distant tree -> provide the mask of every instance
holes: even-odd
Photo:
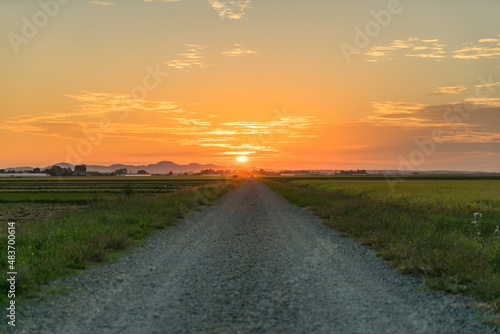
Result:
[[[116,175],[123,174],[127,174],[128,170],[125,168],[121,168],[123,169],[119,169],[115,170],[114,174]]]
[[[83,165],[75,165],[74,169],[75,173],[82,175],[82,174],[86,173],[87,169],[86,165],[82,164]]]
[[[52,176],[59,176],[57,177],[64,176],[73,176],[74,174],[70,167],[64,168],[63,168],[57,165],[55,165],[51,167],[44,170],[43,172],[48,174]]]
[[[168,174],[170,176],[172,176],[174,174],[171,170]]]
[[[147,174],[149,173],[145,170],[140,170],[136,173],[139,174]]]
[[[40,168],[36,167],[38,168],[34,168],[33,171],[33,173],[40,173],[41,172]]]
[[[64,172],[64,169],[62,167],[55,165],[49,169],[49,174],[52,176],[63,176]]]

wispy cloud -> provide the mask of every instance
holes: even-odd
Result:
[[[475,43],[469,43],[461,49],[454,51],[452,57],[455,58],[470,60],[478,59],[483,58],[500,58],[500,38],[487,38],[481,39]]]
[[[369,62],[376,62],[384,60],[393,60],[399,57],[409,57],[426,58],[441,59],[446,57],[446,53],[444,50],[445,45],[441,44],[438,39],[421,39],[412,37],[405,40],[395,40],[386,46],[374,46],[364,52],[367,57]]]
[[[202,68],[206,68],[207,66],[205,59],[201,52],[205,47],[197,45],[191,44],[185,44],[187,48],[185,52],[177,55],[180,59],[171,60],[166,62],[166,65],[178,69],[183,69]]]
[[[375,125],[392,125],[405,126],[410,125],[415,126],[426,123],[426,119],[421,117],[420,112],[424,109],[425,105],[417,103],[386,101],[388,102],[372,102],[372,113],[360,121],[372,123]]]
[[[405,129],[428,128],[440,128],[444,134],[440,140],[450,142],[482,143],[489,142],[500,143],[500,99],[496,98],[473,98],[461,102],[438,105],[429,105],[416,103],[400,102],[382,102],[372,104],[373,113],[360,121],[377,126],[391,126],[404,127]],[[474,106],[473,111],[467,106]],[[426,130],[428,136],[432,131]]]
[[[237,20],[241,19],[245,14],[247,10],[251,8],[251,0],[207,0],[212,7],[218,14],[222,19],[228,19]]]
[[[89,4],[93,5],[106,6],[115,5],[115,3],[114,2],[106,1],[101,1],[93,0],[95,1],[90,1]]]
[[[436,91],[429,95],[446,95],[457,94],[468,89],[463,85],[459,85],[459,86],[438,87],[437,86],[437,91]]]
[[[364,52],[368,62],[375,62],[399,59],[406,57],[425,58],[437,60],[441,60],[447,58],[454,58],[468,60],[474,60],[484,58],[500,58],[500,38],[486,38],[480,39],[476,42],[472,43],[466,43],[459,47],[454,47],[448,46],[442,43],[437,39],[423,39],[412,37],[404,40],[394,40],[389,45],[381,46],[373,46]]]
[[[179,2],[184,0],[144,0],[144,2]]]
[[[242,19],[246,13],[251,7],[252,0],[207,0],[208,4],[215,10],[221,19],[238,20]],[[166,2],[164,3],[173,2],[179,2],[185,0],[142,0],[145,2]]]
[[[100,129],[103,120],[110,124],[110,130],[105,133],[106,141],[135,144],[139,143],[162,144],[208,148],[213,148],[212,152],[232,152],[251,151],[258,155],[264,155],[268,152],[280,152],[279,146],[285,143],[299,143],[305,138],[314,138],[322,127],[318,119],[311,116],[296,116],[287,114],[280,118],[268,121],[232,122],[217,121],[218,117],[211,115],[202,116],[174,102],[138,100],[124,94],[90,92],[86,91],[81,94],[68,96],[78,103],[73,112],[57,113],[47,113],[36,115],[24,115],[6,118],[0,125],[0,129],[26,134],[47,136],[65,140],[86,140],[86,134]],[[260,140],[265,137],[273,140]]]
[[[240,44],[235,44],[233,49],[228,51],[224,51],[220,53],[222,54],[229,57],[237,57],[246,56],[252,54],[257,54],[257,51],[255,51],[247,49],[242,49],[241,47],[243,46]]]
[[[488,88],[498,86],[500,86],[500,82],[493,82],[489,83],[481,84],[474,86],[477,88]]]
[[[485,108],[500,108],[500,98],[468,98],[470,99],[466,99],[466,102]]]

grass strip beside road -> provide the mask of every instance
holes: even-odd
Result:
[[[94,203],[88,208],[70,215],[49,219],[16,223],[16,267],[17,271],[16,290],[16,297],[20,295],[24,297],[36,296],[37,292],[42,284],[69,274],[90,264],[106,262],[112,254],[137,244],[157,230],[173,225],[190,212],[196,211],[200,206],[214,201],[235,187],[241,181],[231,180],[196,186],[184,187],[172,193],[158,194],[135,194],[128,196],[123,195],[118,199],[105,199]],[[0,303],[2,307],[7,299],[8,283],[4,278],[0,284]],[[0,233],[0,245],[7,248],[7,231],[6,222],[2,222],[2,229]],[[8,269],[7,256],[1,256],[0,261],[0,269],[4,276]]]
[[[456,192],[461,198],[435,204],[424,197],[412,202],[411,197],[401,196],[401,192],[392,192],[386,183],[384,192],[380,191],[385,181],[371,181],[360,187],[352,178],[348,185],[337,181],[294,181],[294,179],[262,178],[262,181],[293,204],[304,207],[324,219],[325,224],[378,250],[383,258],[389,260],[391,265],[400,272],[423,278],[433,288],[449,292],[470,295],[488,303],[490,309],[500,311],[500,232],[495,232],[497,223],[500,225],[500,208],[498,194],[490,200],[480,199],[481,189],[467,197],[458,191],[464,187],[457,183]],[[416,181],[406,180],[400,186],[410,188],[409,195],[415,194],[414,186],[421,187]],[[439,187],[426,187],[428,196],[436,196],[435,192],[440,192]],[[472,216],[476,210],[481,210],[482,217],[476,219]],[[477,181],[456,181],[460,182],[479,182]]]

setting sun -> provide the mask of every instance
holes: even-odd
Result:
[[[247,161],[247,157],[245,156],[239,156],[241,157],[237,157],[237,161],[240,162],[245,162]]]

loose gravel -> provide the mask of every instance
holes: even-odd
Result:
[[[81,274],[54,282],[52,286],[69,288],[71,293],[50,296],[26,305],[15,332],[28,333],[453,333],[499,333],[498,328],[482,323],[484,314],[467,307],[468,300],[425,290],[421,281],[395,273],[369,249],[351,239],[342,237],[322,224],[320,220],[309,213],[292,205],[257,180],[249,179],[215,203],[189,216],[177,225],[157,234],[144,245],[135,249],[115,263],[90,267]]]

